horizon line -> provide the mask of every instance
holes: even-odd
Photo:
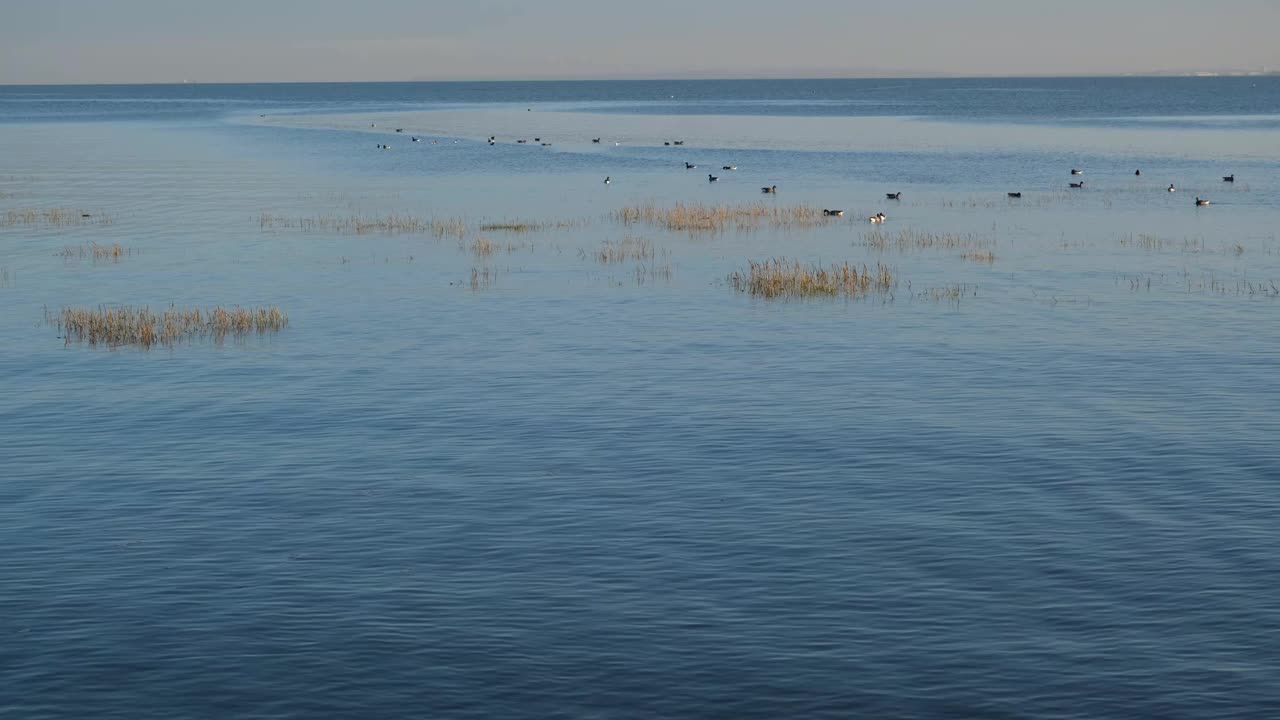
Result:
[[[917,80],[1050,79],[1171,78],[1226,78],[1271,77],[1280,75],[1280,71],[1234,70],[1225,70],[1125,72],[1121,73],[972,75],[964,74],[938,74],[922,73],[852,75],[738,76],[693,76],[679,77],[663,76],[522,78],[354,80],[263,80],[243,81],[229,80],[207,81],[202,80],[89,82],[34,82],[0,83],[0,87],[93,87],[203,85],[304,85],[339,84],[450,84],[513,83],[604,82],[713,82],[738,81]]]

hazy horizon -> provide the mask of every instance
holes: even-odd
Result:
[[[674,79],[1120,76],[1222,71],[1275,71],[1280,61],[1270,35],[1280,23],[1280,3],[1267,0],[1239,0],[1214,7],[1187,1],[1136,0],[1122,4],[1082,0],[1063,6],[1035,7],[1013,0],[979,0],[961,7],[938,0],[909,0],[897,3],[794,0],[782,8],[765,0],[711,1],[694,6],[672,0],[654,0],[642,6],[572,0],[549,0],[533,8],[505,0],[488,0],[465,6],[429,6],[407,0],[374,0],[357,7],[337,0],[277,0],[265,3],[231,0],[216,5],[190,0],[117,0],[108,8],[88,0],[17,2],[0,31],[0,85],[175,83]]]

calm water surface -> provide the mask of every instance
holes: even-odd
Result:
[[[565,717],[1258,718],[1280,714],[1280,360],[1280,78],[530,83],[0,88],[0,716],[19,718]],[[69,344],[43,317],[67,305],[280,305],[291,325],[278,335],[141,350]],[[892,294],[863,300],[759,301],[735,291],[726,278],[756,259],[890,264],[899,280]],[[609,213],[627,204],[759,202],[847,209],[837,223],[693,235],[615,223]],[[299,221],[396,215],[466,221],[466,237],[299,228]],[[965,246],[878,250],[868,214],[888,213],[882,232],[945,233],[996,255],[992,263],[964,260]],[[480,223],[517,219],[561,224],[535,233],[483,232],[501,247],[489,258],[468,251]],[[654,244],[653,261],[600,265],[591,253],[631,235]],[[5,220],[9,211],[63,207],[92,217],[63,225]],[[60,250],[117,242],[133,251],[115,263],[60,257]],[[496,279],[473,289],[473,270]]]

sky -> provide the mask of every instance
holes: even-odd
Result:
[[[0,84],[453,80],[509,79],[1079,75],[1280,68],[1280,0],[715,0],[568,0],[444,2],[429,0],[0,0]]]

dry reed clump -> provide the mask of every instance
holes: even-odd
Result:
[[[985,263],[989,265],[994,263],[997,256],[990,250],[970,250],[961,255],[962,259],[972,262]]]
[[[922,232],[904,228],[895,234],[878,230],[863,233],[864,244],[873,250],[884,251],[895,249],[903,252],[919,249],[968,249],[989,247],[994,244],[994,240],[988,237],[972,234]]]
[[[68,246],[54,254],[67,260],[80,260],[88,258],[96,262],[108,261],[117,262],[123,257],[134,254],[133,250],[116,243],[105,245],[94,243],[90,243],[86,245],[74,246]]]
[[[459,219],[440,219],[424,220],[414,216],[394,213],[386,216],[372,217],[355,215],[349,216],[325,216],[292,218],[265,212],[260,214],[259,223],[263,230],[294,229],[305,232],[322,232],[346,234],[432,234],[438,237],[464,237],[468,231],[467,223]]]
[[[77,210],[61,208],[26,208],[22,209],[10,209],[0,216],[0,226],[35,226],[39,225],[57,227],[92,224],[105,225],[110,224],[114,221],[108,216],[103,214],[92,214]]]
[[[228,337],[241,338],[253,333],[262,334],[279,331],[288,325],[288,317],[275,306],[249,308],[216,306],[205,311],[198,308],[184,309],[172,306],[158,314],[146,306],[138,307],[125,306],[117,307],[100,306],[96,308],[82,307],[64,308],[57,314],[46,311],[46,322],[57,326],[68,342],[86,342],[91,346],[101,344],[113,347],[132,345],[147,349],[156,345],[170,346],[186,341],[207,337],[219,342]]]
[[[672,207],[660,207],[652,203],[647,204],[627,206],[613,212],[612,216],[615,221],[628,225],[640,223],[652,225],[669,230],[691,232],[722,232],[731,228],[747,230],[766,225],[777,228],[801,228],[828,224],[838,217],[824,214],[821,208],[805,206],[778,206],[762,203],[731,205],[676,204]]]
[[[847,262],[826,267],[778,258],[760,262],[750,261],[747,273],[735,272],[728,277],[734,289],[765,298],[796,298],[845,296],[858,297],[888,293],[898,284],[891,268],[879,262],[874,269]]]
[[[579,250],[580,256],[586,256],[602,264],[611,264],[624,262],[628,260],[650,261],[655,258],[656,252],[652,242],[647,239],[627,236],[619,242],[605,241],[598,249],[591,251]]]

